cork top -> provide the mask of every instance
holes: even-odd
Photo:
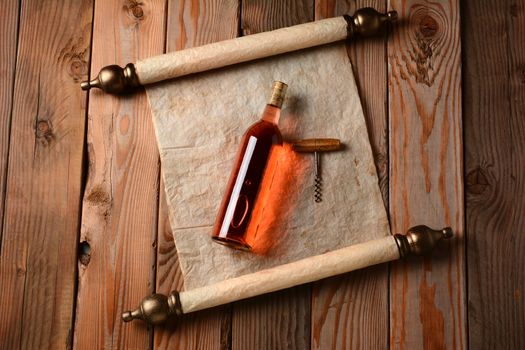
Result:
[[[284,83],[280,81],[276,81],[273,83],[273,87],[271,96],[270,100],[268,104],[272,105],[280,109],[282,105],[286,94],[287,88],[287,84]]]

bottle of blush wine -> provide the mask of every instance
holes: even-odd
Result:
[[[265,176],[272,176],[266,173],[270,157],[276,146],[282,146],[282,137],[278,127],[281,109],[287,87],[285,83],[276,80],[273,85],[271,97],[263,112],[261,119],[250,127],[244,134],[223,199],[212,232],[212,238],[215,242],[223,244],[236,249],[251,250],[251,246],[246,240],[246,233],[252,218],[253,211],[261,189],[261,184]]]

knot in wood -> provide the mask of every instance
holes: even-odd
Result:
[[[131,1],[127,1],[127,3],[124,7],[130,17],[135,20],[140,20],[144,19],[145,14],[143,9],[144,3],[139,1],[133,0],[129,0]]]
[[[467,192],[472,194],[479,195],[483,193],[487,188],[490,185],[487,176],[484,171],[480,166],[467,174],[466,178]]]
[[[437,21],[431,16],[427,14],[422,17],[419,22],[418,28],[420,32],[424,38],[431,38],[435,36],[439,29],[439,25]]]
[[[445,15],[440,12],[440,8],[436,7],[420,6],[414,6],[410,15],[410,22],[414,24],[415,35],[422,40],[437,40],[443,33],[443,28],[446,28],[447,24],[447,19]]]
[[[437,71],[434,66],[436,61],[439,63],[435,56],[441,51],[441,46],[447,41],[442,39],[443,35],[447,35],[447,31],[443,29],[447,27],[447,18],[442,8],[437,6],[433,7],[429,6],[415,5],[411,9],[409,22],[410,20],[412,30],[410,31],[412,51],[410,53],[410,58],[416,64],[408,70],[415,78],[418,83],[424,84],[430,87],[434,82],[435,77],[433,73]]]
[[[48,132],[50,128],[49,123],[47,121],[43,120],[37,122],[37,128],[39,132],[44,133]]]
[[[74,57],[71,61],[69,67],[69,75],[73,78],[75,82],[78,82],[84,79],[87,75],[88,70],[88,66],[86,61],[78,57]]]
[[[413,5],[410,10],[409,20],[411,24],[411,29],[409,33],[411,46],[410,58],[413,63],[409,68],[409,73],[414,76],[418,83],[430,86],[434,85],[435,75],[439,70],[438,67],[433,67],[442,63],[438,57],[443,49],[443,45],[450,42],[450,41],[442,37],[450,35],[448,31],[444,30],[448,27],[447,18],[441,6]]]
[[[58,62],[72,79],[77,83],[87,78],[88,72],[88,62],[87,62],[89,55],[89,38],[86,36],[71,37],[62,48],[58,57]]]
[[[139,19],[143,17],[144,13],[142,7],[141,7],[137,5],[137,6],[132,7],[132,13],[135,18]]]
[[[48,146],[49,144],[53,139],[54,138],[53,133],[52,127],[49,121],[45,119],[37,119],[36,125],[35,128],[35,138],[44,146]]]

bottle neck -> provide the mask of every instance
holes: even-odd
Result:
[[[281,113],[281,109],[277,107],[270,104],[267,104],[263,112],[261,119],[262,120],[272,123],[276,125],[279,123],[280,113]]]

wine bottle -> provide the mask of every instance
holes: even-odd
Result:
[[[264,176],[274,176],[268,173],[268,164],[275,148],[282,145],[282,137],[278,127],[281,109],[287,87],[285,83],[276,80],[273,85],[271,97],[263,112],[261,119],[247,129],[242,138],[240,146],[212,232],[212,238],[215,242],[223,244],[233,248],[244,250],[251,250],[251,246],[246,240],[246,233],[252,219],[255,205],[259,197]]]

